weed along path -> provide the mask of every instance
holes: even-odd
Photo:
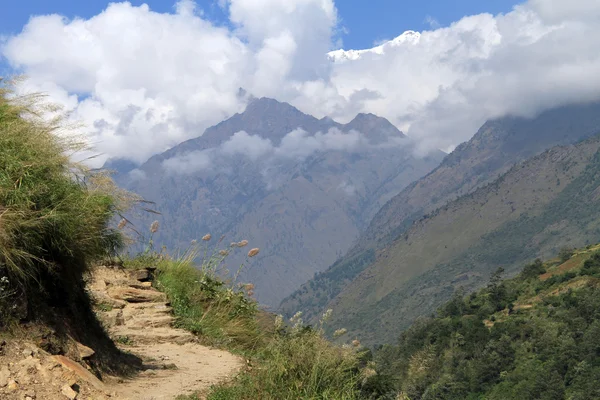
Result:
[[[108,381],[109,391],[115,393],[117,399],[138,400],[173,400],[176,396],[205,390],[214,384],[229,379],[235,375],[242,366],[242,359],[228,352],[211,348],[198,344],[196,337],[189,332],[171,327],[174,320],[165,295],[151,287],[150,276],[152,271],[144,270],[130,271],[114,267],[98,267],[93,274],[87,289],[96,303],[97,315],[113,339],[121,348],[143,359],[144,370],[131,379]]]

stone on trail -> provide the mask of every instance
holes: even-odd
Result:
[[[129,287],[112,287],[107,290],[108,295],[113,298],[119,300],[123,300],[131,303],[150,302],[157,302],[166,301],[166,295],[163,293],[158,291],[152,290],[137,289]]]

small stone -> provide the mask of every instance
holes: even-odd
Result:
[[[8,385],[10,376],[10,371],[7,366],[5,366],[0,369],[0,387],[4,387]]]
[[[99,380],[96,376],[86,369],[81,365],[66,357],[60,355],[52,356],[52,358],[60,363],[62,367],[70,371],[75,374],[78,378],[89,383],[99,390],[104,390],[105,386],[103,382]]]
[[[150,302],[157,302],[166,301],[166,296],[164,293],[153,290],[145,290],[132,288],[120,287],[112,287],[107,290],[108,295],[115,299],[119,300],[123,300],[131,303]]]
[[[26,349],[21,353],[26,357],[33,356],[33,351],[30,349]]]
[[[146,269],[142,269],[140,270],[130,271],[129,275],[130,275],[131,279],[133,279],[141,282],[150,280],[151,276],[150,272]]]
[[[125,324],[125,321],[122,310],[118,310],[118,311],[115,316],[115,325],[117,326],[121,326]]]
[[[69,399],[71,400],[75,400],[77,397],[78,393],[72,389],[72,387],[67,384],[63,386],[61,390],[61,393]]]
[[[18,389],[18,385],[16,381],[12,379],[8,381],[7,388],[10,391],[14,391]]]
[[[86,346],[78,342],[76,342],[76,346],[79,353],[80,358],[85,359],[90,357],[94,355],[95,351],[89,347]]]

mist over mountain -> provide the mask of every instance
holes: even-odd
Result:
[[[329,118],[318,119],[303,113],[288,104],[265,98],[250,100],[246,110],[206,130],[201,136],[184,142],[163,153],[154,156],[134,170],[128,163],[112,162],[118,166],[124,165],[128,169],[116,175],[119,184],[153,202],[160,213],[161,228],[153,240],[174,249],[187,247],[192,240],[197,240],[209,232],[215,239],[224,235],[227,242],[246,240],[262,250],[242,274],[240,279],[253,282],[258,299],[265,304],[275,306],[300,285],[344,254],[382,205],[413,181],[431,171],[445,155],[440,150],[423,157],[415,155],[415,144],[388,121],[372,114],[359,114],[347,124],[340,124]],[[145,229],[156,216],[147,215],[134,219],[137,229]],[[235,271],[245,259],[233,256],[227,260],[228,270]]]
[[[408,186],[381,208],[365,231],[346,255],[283,301],[281,309],[288,314],[303,310],[308,318],[315,318],[328,307],[336,309],[335,323],[359,333],[368,340],[379,342],[390,339],[394,333],[390,326],[407,327],[416,317],[429,313],[444,301],[460,286],[474,288],[486,279],[492,268],[502,265],[512,272],[522,262],[540,255],[549,256],[563,245],[581,246],[600,239],[595,226],[598,216],[593,212],[597,182],[595,177],[597,138],[568,147],[553,147],[570,144],[600,133],[600,103],[590,103],[557,108],[543,113],[533,119],[509,117],[486,122],[471,140],[459,146],[430,173]],[[575,193],[581,197],[570,207],[585,214],[570,215],[567,211]],[[539,157],[529,158],[551,147]]]

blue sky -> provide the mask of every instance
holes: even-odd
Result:
[[[486,12],[494,14],[510,11],[514,5],[522,2],[514,0],[414,0],[337,0],[336,3],[343,26],[349,31],[342,37],[345,48],[367,48],[380,41],[393,38],[406,30],[426,30],[431,26],[426,20],[429,16],[443,26],[459,19],[463,16]],[[97,14],[107,6],[110,1],[102,0],[20,0],[8,2],[0,14],[0,35],[19,33],[31,15],[58,13],[71,18],[77,16],[88,18]],[[201,0],[196,2],[210,20],[226,23],[226,18],[214,0]],[[145,1],[131,0],[132,4],[137,5],[147,3],[153,11],[168,12],[173,10],[173,0],[149,0]]]

